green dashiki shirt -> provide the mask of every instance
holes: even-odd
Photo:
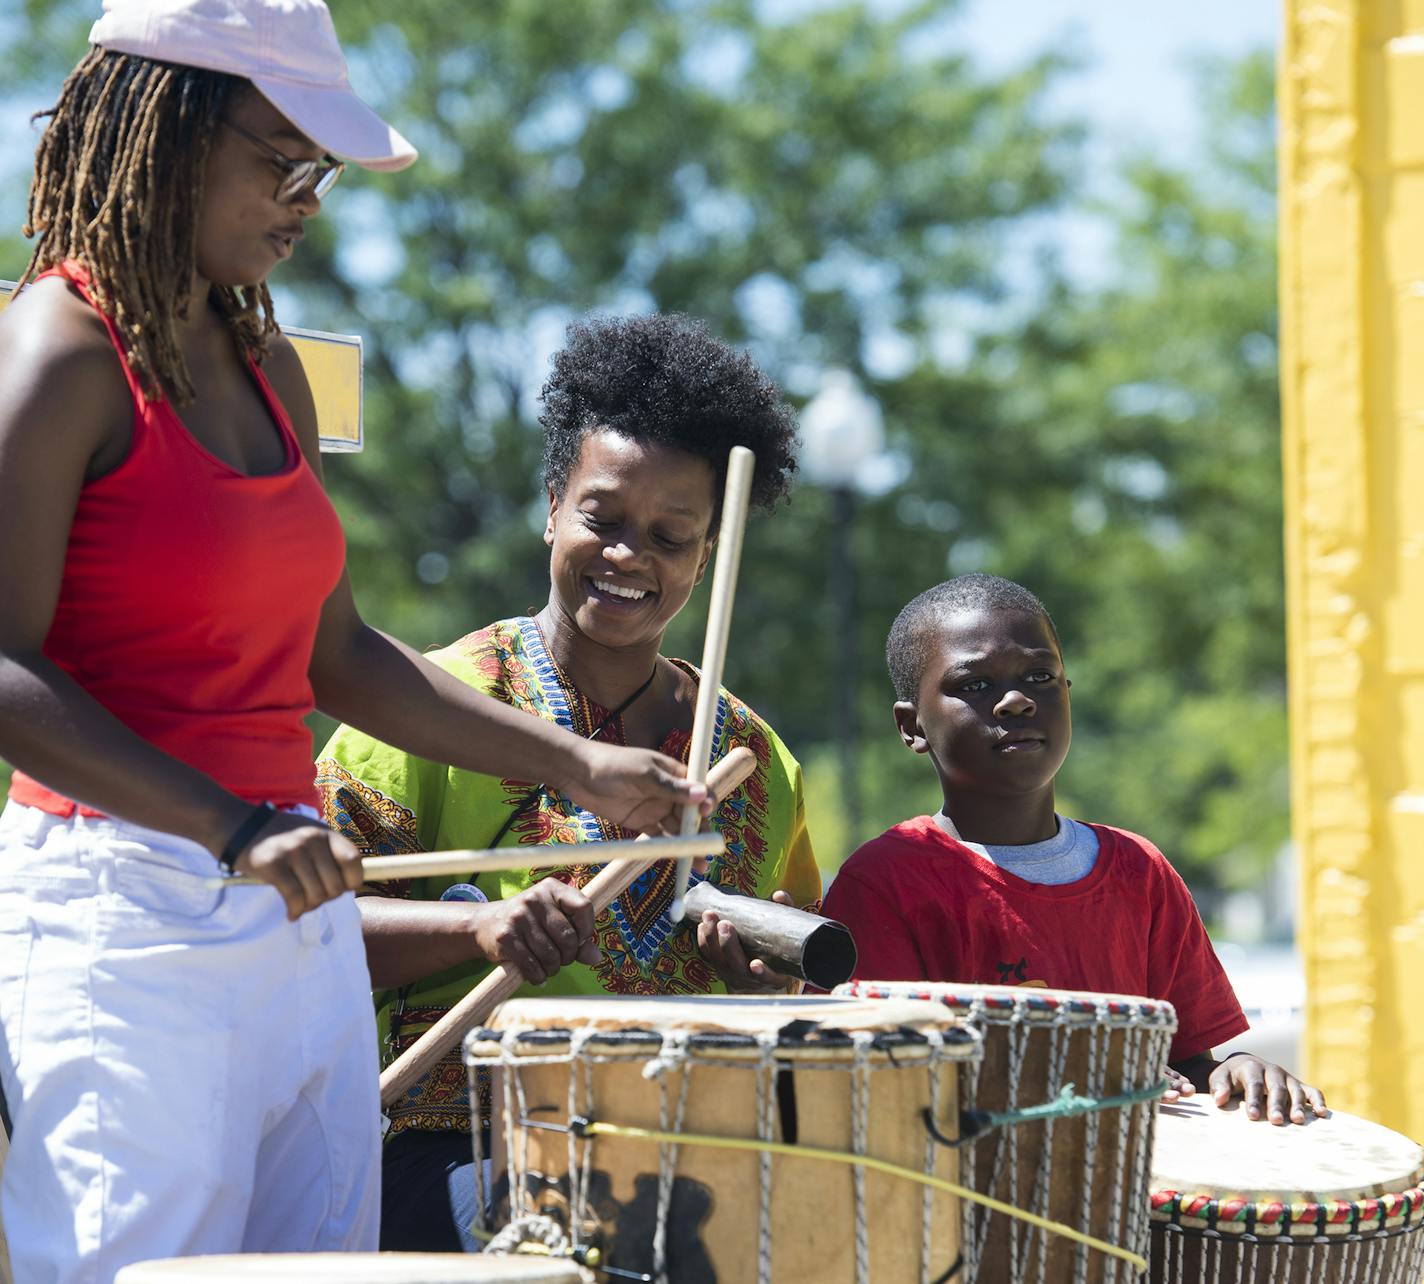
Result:
[[[343,725],[328,744],[316,767],[326,821],[372,856],[488,846],[537,782],[475,774],[411,756]],[[708,877],[718,887],[763,898],[785,889],[799,906],[818,908],[822,886],[805,825],[801,768],[769,726],[725,689],[717,705],[712,758],[715,763],[738,745],[752,749],[757,766],[743,785],[720,804],[710,824],[725,837],[726,852],[712,860]],[[526,986],[520,994],[711,994],[726,990],[698,951],[694,931],[670,921],[673,864],[663,861],[643,874],[595,923],[602,959],[598,965],[570,964],[542,986]],[[575,689],[552,658],[534,618],[523,617],[497,622],[427,657],[482,692],[586,737],[609,715]],[[397,1056],[485,977],[491,966],[481,962],[448,969],[400,991],[377,991],[378,1019],[390,1058]],[[471,1115],[465,1071],[457,1048],[388,1111],[392,1130],[469,1130]],[[500,840],[500,846],[596,842],[633,836],[578,807],[558,790],[542,789]],[[602,863],[541,869],[533,851],[529,870],[482,874],[476,885],[491,900],[513,897],[549,875],[582,887],[603,868]],[[369,893],[434,901],[465,878],[420,878],[369,886]],[[687,761],[690,735],[676,730],[659,747],[670,756]],[[614,717],[599,739],[623,743],[623,721]],[[694,666],[673,661],[696,680]]]

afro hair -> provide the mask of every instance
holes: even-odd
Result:
[[[797,429],[794,412],[749,356],[714,337],[700,321],[676,313],[593,318],[571,325],[565,347],[554,356],[552,373],[542,390],[543,411],[540,418],[546,437],[543,461],[545,485],[560,497],[579,458],[584,437],[592,431],[611,430],[637,441],[657,444],[706,459],[714,470],[716,509],[720,509],[729,452],[737,444],[752,450],[756,459],[750,502],[766,512],[787,496],[796,464]]]

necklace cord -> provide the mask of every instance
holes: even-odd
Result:
[[[638,688],[614,709],[607,713],[586,739],[595,741],[614,720],[620,718],[651,686],[659,672],[656,659],[651,673]],[[515,823],[546,789],[546,783],[540,782],[527,791],[506,818],[494,837],[486,846],[490,848],[497,847]],[[403,1023],[408,999],[414,986],[413,982],[399,990],[389,1018],[386,1042],[388,1053],[394,1058],[396,1041]],[[478,875],[471,873],[468,882],[477,886]]]

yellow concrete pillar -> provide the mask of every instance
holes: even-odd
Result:
[[[1282,367],[1294,832],[1300,856],[1300,934],[1309,991],[1304,1069],[1338,1106],[1424,1139],[1424,0],[1286,0],[1279,85]]]

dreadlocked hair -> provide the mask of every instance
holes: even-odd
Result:
[[[20,284],[70,258],[83,264],[91,276],[90,292],[98,308],[115,326],[147,399],[191,403],[195,391],[179,343],[179,323],[188,315],[205,166],[213,135],[233,92],[245,82],[223,73],[92,48],[65,81],[56,105],[33,119],[50,118],[38,147],[24,236],[39,236]],[[260,361],[276,328],[266,284],[236,287],[212,286],[209,297],[245,357]]]

